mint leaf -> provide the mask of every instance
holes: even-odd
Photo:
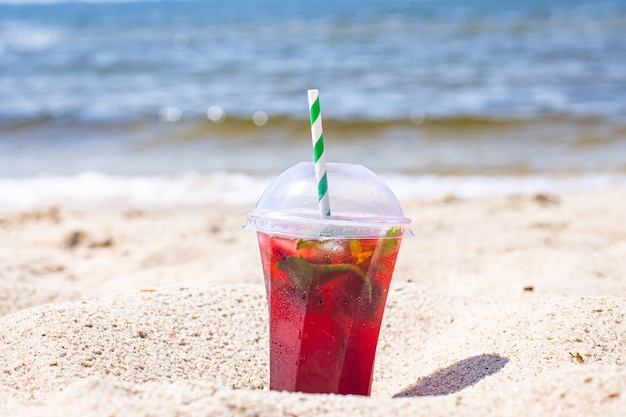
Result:
[[[313,265],[306,261],[302,257],[294,256],[288,256],[287,258],[277,263],[278,268],[286,273],[289,280],[296,287],[301,290],[310,282],[315,274],[315,269]]]
[[[320,285],[331,279],[334,273],[341,272],[347,272],[355,274],[364,280],[368,293],[368,295],[371,299],[372,285],[371,280],[366,278],[362,271],[355,266],[348,264],[314,264],[309,262],[298,256],[288,256],[287,258],[277,263],[277,268],[286,273],[289,281],[301,291],[312,284],[316,285]]]
[[[318,240],[309,240],[301,239],[297,241],[296,245],[296,249],[309,248],[317,248],[320,246],[321,242]]]
[[[381,250],[383,255],[387,254],[394,250],[399,242],[399,237],[402,231],[401,227],[397,226],[394,226],[387,230],[382,241],[382,246]]]

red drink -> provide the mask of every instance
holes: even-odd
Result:
[[[314,393],[328,393],[370,395],[375,352],[387,294],[401,240],[401,228],[391,228],[384,238],[328,238],[312,239],[258,232],[269,307],[270,339],[270,389]]]

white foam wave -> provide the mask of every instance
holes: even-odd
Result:
[[[237,173],[217,173],[207,174],[187,173],[170,176],[143,176],[129,177],[115,176],[92,172],[87,172],[72,176],[56,176],[21,178],[0,178],[0,210],[23,210],[54,206],[69,208],[114,207],[130,207],[153,208],[191,206],[199,207],[209,205],[254,205],[272,178],[253,176]],[[400,200],[434,198],[452,195],[461,198],[477,198],[530,193],[579,191],[612,188],[626,188],[626,175],[589,174],[575,177],[553,177],[540,175],[521,177],[496,177],[474,176],[443,177],[426,175],[416,176],[391,174],[382,176],[396,194]]]
[[[584,174],[579,176],[561,177],[542,175],[532,175],[520,177],[508,176],[433,176],[429,175],[411,176],[393,174],[387,176],[383,176],[400,200],[432,198],[451,196],[462,198],[482,198],[522,194],[570,192],[595,190],[613,188],[626,188],[626,175],[594,174]]]
[[[27,24],[15,21],[16,22],[9,21],[0,26],[0,38],[3,50],[13,51],[17,58],[21,52],[35,50],[41,50],[49,48],[62,40],[62,36],[61,31],[52,28]]]
[[[225,204],[229,205],[248,204],[254,199],[258,198],[271,179],[254,177],[241,174],[224,174],[220,173],[204,176],[193,173],[182,174],[173,176],[147,176],[125,177],[107,175],[93,172],[86,172],[73,176],[56,176],[14,179],[0,179],[0,209],[9,210],[21,210],[48,206],[71,207],[111,206],[146,207],[199,206],[213,204]]]

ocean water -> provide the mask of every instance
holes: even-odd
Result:
[[[319,88],[328,160],[362,163],[385,177],[401,197],[412,198],[448,194],[471,196],[567,189],[586,189],[626,184],[626,2],[619,0],[534,0],[502,2],[495,0],[395,0],[291,2],[278,0],[186,1],[36,1],[0,0],[0,209],[87,202],[147,205],[206,204],[215,201],[253,203],[269,180],[287,167],[312,157],[306,89]]]

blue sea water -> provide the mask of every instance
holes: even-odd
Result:
[[[495,0],[394,0],[293,2],[281,0],[181,1],[38,1],[0,0],[0,194],[13,193],[7,205],[25,190],[35,196],[34,183],[42,178],[86,178],[82,173],[95,172],[90,178],[147,178],[176,177],[189,172],[208,178],[227,174],[236,184],[240,175],[268,178],[297,162],[311,157],[306,89],[319,88],[328,160],[362,163],[379,172],[417,184],[417,179],[455,177],[474,178],[492,177],[579,176],[583,184],[594,176],[622,178],[626,171],[626,3],[621,0],[534,0],[502,2]]]

